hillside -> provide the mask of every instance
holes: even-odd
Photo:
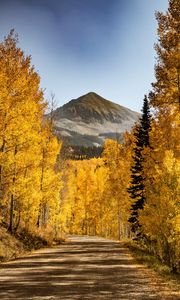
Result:
[[[70,101],[66,104],[59,108],[54,111],[54,126],[55,132],[57,136],[64,139],[68,144],[88,147],[91,146],[102,146],[106,138],[110,138],[122,140],[123,133],[130,130],[134,123],[137,121],[140,114],[131,110],[127,108],[114,103],[110,101],[105,99],[93,92],[91,92],[78,98]]]

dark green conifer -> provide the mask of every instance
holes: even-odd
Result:
[[[136,126],[134,135],[135,137],[135,146],[133,150],[134,151],[133,160],[133,164],[131,168],[131,179],[130,186],[128,189],[130,196],[133,200],[131,208],[131,215],[129,219],[131,226],[132,231],[136,234],[137,237],[141,235],[140,225],[138,219],[138,210],[143,208],[145,200],[145,192],[144,177],[143,166],[144,158],[142,152],[144,148],[150,146],[149,142],[149,138],[150,124],[151,118],[148,100],[145,94],[144,101],[142,111],[142,115],[139,122]]]

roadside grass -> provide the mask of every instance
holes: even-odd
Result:
[[[15,258],[22,255],[25,251],[24,246],[23,248],[23,243],[18,240],[13,236],[9,234],[5,228],[0,228],[0,262],[3,261],[7,261]]]
[[[165,279],[170,280],[174,280],[178,283],[180,283],[180,274],[176,274],[172,272],[171,268],[167,265],[163,263],[156,257],[146,249],[142,247],[142,246],[131,240],[132,241],[127,241],[124,243],[129,249],[134,257],[139,263],[143,263],[145,265],[149,268],[153,270],[157,273],[165,278]]]
[[[2,227],[0,227],[0,262],[8,261],[24,255],[29,253],[32,251],[42,248],[47,247],[51,247],[54,245],[60,244],[65,240],[62,238],[58,238],[54,239],[51,231],[47,229],[46,231],[36,230],[35,232],[31,232],[24,229],[21,229],[17,231],[18,232],[13,235],[12,235],[8,232],[6,228]]]

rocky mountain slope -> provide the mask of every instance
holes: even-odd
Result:
[[[140,114],[129,109],[114,103],[105,99],[93,92],[91,92],[85,95],[84,95],[77,99],[73,99],[66,104],[61,107],[56,109],[53,114],[55,134],[59,137],[66,141],[69,145],[76,145],[88,147],[91,146],[102,146],[106,138],[115,138],[121,140],[124,132],[130,130],[133,125],[139,118]]]

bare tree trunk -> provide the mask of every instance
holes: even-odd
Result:
[[[14,232],[16,232],[19,226],[21,218],[21,212],[19,210],[18,216],[18,220],[16,225],[14,229]]]
[[[3,190],[2,183],[2,178],[3,168],[2,164],[0,164],[0,190],[4,191]],[[5,141],[3,138],[3,142],[2,145],[0,149],[0,152],[3,153],[5,149]]]
[[[44,173],[44,166],[45,152],[43,148],[42,156],[42,160],[41,173],[40,186],[40,190],[42,194],[43,189]],[[40,227],[41,218],[42,212],[43,206],[42,208],[42,203],[40,203],[39,207],[39,211],[37,223],[37,227]]]
[[[12,235],[13,231],[14,212],[14,194],[15,193],[11,192],[10,208],[10,215],[9,226],[8,230]],[[14,162],[14,173],[12,183],[12,188],[14,189],[15,182],[16,178],[16,162]],[[17,153],[17,146],[15,146],[14,155],[14,160]]]
[[[13,232],[13,221],[14,207],[14,196],[15,195],[11,194],[10,209],[10,218],[8,231],[12,234]]]

